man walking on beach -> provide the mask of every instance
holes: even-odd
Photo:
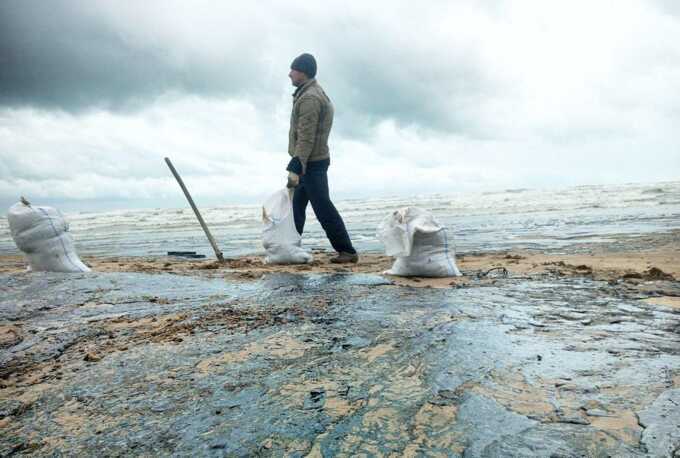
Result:
[[[293,202],[294,218],[297,231],[302,235],[304,228],[307,204],[311,202],[313,210],[334,249],[338,252],[338,256],[331,259],[332,263],[358,263],[358,255],[352,244],[341,216],[330,199],[327,173],[330,163],[328,140],[333,120],[334,108],[329,98],[315,79],[317,68],[315,58],[310,54],[305,53],[295,58],[292,63],[289,76],[293,85],[297,88],[294,93],[289,135],[289,154],[292,158],[286,168],[289,172],[288,187],[294,189]]]

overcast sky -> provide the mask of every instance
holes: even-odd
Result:
[[[318,78],[335,105],[336,115],[331,139],[331,191],[337,198],[422,193],[557,187],[573,185],[680,180],[680,1],[459,1],[281,2],[26,0],[0,1],[0,205],[5,209],[20,196],[73,209],[182,205],[182,197],[162,158],[170,156],[199,203],[209,205],[258,202],[284,184],[292,87],[287,76],[292,58],[309,51],[318,59]]]

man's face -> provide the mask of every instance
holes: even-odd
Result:
[[[291,80],[293,86],[298,87],[302,85],[306,82],[308,78],[306,74],[302,72],[292,69],[291,69],[288,76]]]

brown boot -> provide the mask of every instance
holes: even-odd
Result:
[[[329,262],[337,264],[352,263],[357,263],[358,261],[358,255],[355,253],[340,252],[337,257],[331,258]]]

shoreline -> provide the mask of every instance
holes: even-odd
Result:
[[[96,272],[124,272],[163,273],[194,276],[220,277],[232,281],[254,281],[269,273],[317,274],[348,274],[353,273],[383,275],[399,286],[444,288],[469,285],[471,279],[498,275],[505,268],[509,277],[533,279],[551,275],[566,277],[589,277],[595,280],[608,281],[625,280],[631,282],[650,280],[680,280],[680,229],[669,232],[629,237],[614,237],[614,242],[581,243],[542,252],[526,249],[515,249],[481,253],[477,252],[455,254],[456,263],[464,276],[443,278],[401,277],[382,274],[392,266],[393,258],[377,253],[360,253],[359,263],[339,265],[330,263],[333,252],[313,250],[314,260],[308,264],[288,265],[264,265],[263,256],[252,255],[228,258],[223,265],[212,259],[191,260],[168,256],[82,256],[81,260]],[[22,255],[0,255],[0,273],[13,275],[26,273],[27,264]]]

